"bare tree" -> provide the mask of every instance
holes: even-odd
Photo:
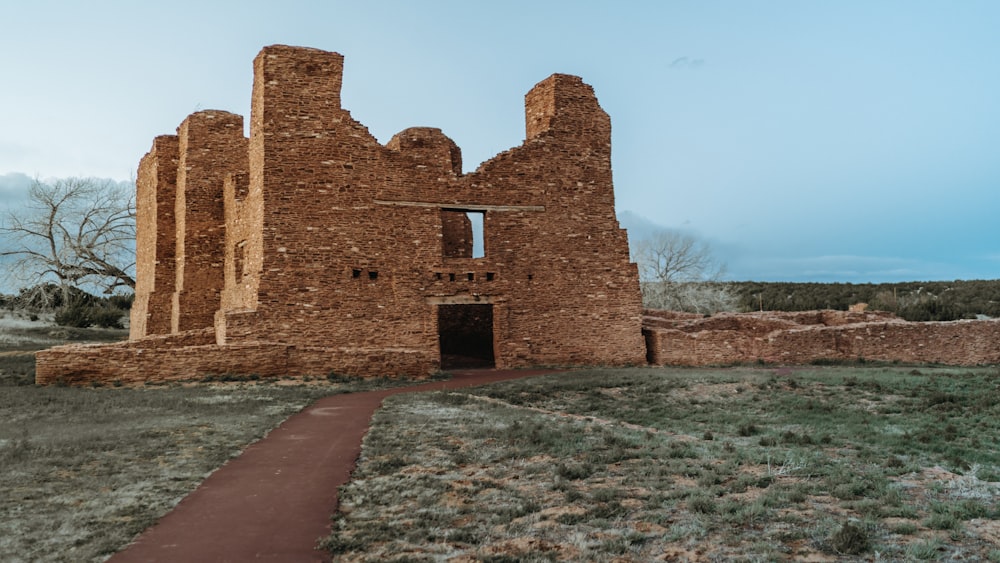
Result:
[[[632,246],[632,255],[639,267],[644,306],[652,308],[712,314],[719,311],[734,310],[738,309],[738,299],[727,284],[720,281],[725,272],[725,265],[716,261],[708,244],[690,235],[670,230],[660,230],[647,237],[635,240]]]
[[[713,280],[720,278],[724,271],[724,266],[715,262],[710,246],[690,235],[668,230],[660,230],[648,237],[637,240],[633,246],[633,256],[640,268],[640,277],[645,280],[672,283]]]
[[[7,249],[0,252],[0,257],[10,257],[14,260],[9,271],[19,282],[33,285],[54,282],[60,286],[68,300],[70,287],[96,289],[111,293],[120,288],[134,288],[135,246],[135,206],[134,191],[131,187],[108,180],[69,178],[47,184],[36,180],[29,189],[28,202],[22,207],[10,210],[0,224],[0,231]]]

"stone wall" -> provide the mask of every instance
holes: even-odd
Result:
[[[213,326],[215,313],[221,306],[221,293],[224,286],[225,226],[223,183],[227,175],[246,171],[247,141],[243,135],[243,117],[226,112],[210,110],[197,112],[184,120],[178,129],[179,157],[174,215],[176,244],[175,284],[171,320],[171,332],[177,332]]]
[[[148,335],[167,334],[171,331],[172,297],[175,285],[176,224],[174,217],[179,156],[178,137],[170,135],[155,137],[152,149],[140,160],[136,182],[137,193],[136,204],[136,217],[137,229],[136,252],[137,256],[135,297],[130,318],[130,339],[137,339]]]
[[[860,359],[889,362],[936,363],[951,365],[1000,365],[1000,320],[915,323],[904,321],[888,313],[869,312],[816,311],[797,313],[764,313],[722,314],[706,318],[685,318],[648,310],[644,317],[644,335],[646,339],[648,362],[658,365],[721,365],[756,362],[787,364],[806,364],[819,360],[853,361]]]
[[[641,328],[641,298],[636,265],[629,261],[627,238],[615,217],[611,167],[610,122],[591,89],[579,77],[556,74],[537,84],[525,97],[526,141],[463,174],[460,149],[439,128],[406,128],[383,146],[340,105],[343,56],[314,49],[271,45],[255,57],[249,140],[243,137],[242,117],[220,111],[197,112],[182,122],[176,137],[159,138],[140,164],[139,287],[132,340],[128,345],[59,348],[40,355],[39,381],[102,379],[187,378],[252,369],[258,375],[335,372],[354,375],[429,374],[440,367],[439,306],[490,305],[492,326],[478,328],[493,335],[494,365],[503,368],[539,365],[642,364],[645,352]],[[150,336],[210,329],[213,343],[171,346]],[[469,213],[481,214],[484,256],[474,257]],[[172,261],[168,249],[170,236],[176,244]]]
[[[105,345],[70,345],[51,348],[37,353],[36,384],[88,385],[96,382],[127,385],[184,381],[200,381],[210,377],[229,375],[245,377],[277,378],[290,375],[323,377],[333,375],[355,374],[392,377],[419,377],[426,374],[434,362],[428,352],[408,349],[301,348],[279,343],[258,343],[243,345],[216,346],[212,330],[188,331],[201,337],[168,342],[156,339]],[[374,365],[380,366],[375,373],[370,367]]]

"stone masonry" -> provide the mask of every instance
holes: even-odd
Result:
[[[175,136],[159,136],[139,165],[137,180],[137,283],[129,343],[59,347],[38,353],[37,382],[165,381],[231,373],[263,375],[425,375],[440,369],[450,353],[471,354],[501,369],[541,365],[624,365],[645,363],[641,302],[636,265],[629,260],[627,239],[614,214],[609,120],[589,86],[576,76],[555,74],[536,85],[525,97],[526,141],[463,174],[460,149],[437,128],[407,128],[382,146],[340,103],[343,57],[337,53],[278,45],[264,48],[255,59],[249,139],[243,136],[243,117],[222,111],[200,111],[183,120]]]
[[[724,313],[709,317],[650,310],[644,312],[644,333],[648,347],[647,359],[651,364],[694,366],[737,364],[759,362],[790,365],[811,363],[818,360],[841,361],[871,360],[888,362],[929,363],[971,366],[1000,364],[1000,319],[975,321],[933,322],[907,322],[887,312],[851,312],[827,310],[790,313],[771,312],[734,314]]]

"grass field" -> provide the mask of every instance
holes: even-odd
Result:
[[[4,353],[0,358],[0,561],[102,561],[167,512],[210,473],[286,418],[322,395],[383,385],[389,382],[325,381],[306,384],[238,382],[212,385],[133,388],[83,388],[33,387],[34,360],[30,354]]]
[[[464,390],[393,397],[377,414],[353,480],[342,489],[342,509],[334,518],[335,533],[321,542],[340,561],[454,561],[843,560],[1000,560],[1000,369],[856,367],[584,370]],[[189,387],[177,385],[140,388],[32,387],[33,360],[30,354],[3,353],[0,362],[0,561],[102,561],[162,515],[211,472],[288,416],[322,395],[392,384],[388,382],[328,381],[265,383],[247,381]]]
[[[878,367],[813,367],[809,368],[649,369],[591,370],[534,378],[468,390],[393,397],[377,414],[353,480],[343,488],[333,534],[322,543],[341,561],[628,561],[935,560],[1000,561],[1000,370]]]

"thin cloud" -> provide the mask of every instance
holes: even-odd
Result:
[[[701,68],[705,65],[705,60],[703,59],[684,56],[676,59],[671,62],[668,68],[672,70],[697,70]]]

